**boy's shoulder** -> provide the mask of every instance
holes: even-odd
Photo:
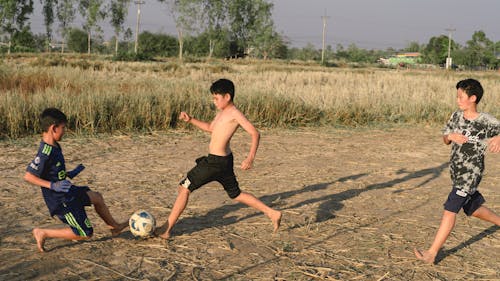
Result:
[[[41,154],[48,156],[50,156],[53,150],[53,146],[52,146],[48,144],[43,141],[41,141],[39,146],[39,150]]]
[[[480,116],[485,122],[490,123],[496,124],[500,122],[497,118],[490,114],[489,113],[481,112]]]
[[[38,154],[46,157],[50,157],[54,155],[57,155],[62,154],[62,150],[59,144],[57,142],[55,145],[51,145],[41,140],[39,146],[38,150]]]

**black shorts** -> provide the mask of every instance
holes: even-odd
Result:
[[[481,205],[485,203],[484,197],[477,191],[471,195],[470,195],[463,191],[455,188],[453,188],[448,197],[446,202],[444,204],[444,209],[451,212],[458,213],[462,208],[467,216],[471,216]]]
[[[191,192],[210,182],[215,181],[219,182],[224,188],[230,198],[233,199],[237,197],[241,193],[233,168],[233,155],[231,154],[224,156],[219,156],[210,154],[207,156],[201,157],[196,160],[197,165],[187,173],[187,177],[180,182],[180,185],[186,188]]]
[[[72,186],[69,191],[65,201],[56,213],[57,217],[64,223],[69,225],[74,233],[79,236],[84,237],[88,237],[92,236],[93,232],[93,228],[91,223],[86,214],[85,206],[90,206],[91,202],[87,192],[91,190],[85,186]]]

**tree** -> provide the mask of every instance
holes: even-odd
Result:
[[[169,8],[170,14],[173,18],[175,23],[178,37],[179,51],[179,60],[183,60],[183,53],[184,41],[186,34],[193,30],[197,22],[199,22],[198,15],[200,15],[200,10],[196,8],[199,8],[201,2],[198,0],[158,0],[167,4]]]
[[[13,47],[14,51],[17,52],[33,52],[37,51],[36,41],[34,36],[27,25],[22,30],[18,31],[15,32],[12,37]]]
[[[60,30],[63,41],[61,52],[64,53],[64,48],[68,33],[70,24],[72,23],[75,17],[76,10],[75,5],[76,7],[76,0],[58,0],[58,6],[57,4],[56,14],[60,24]]]
[[[232,33],[232,39],[236,44],[238,52],[243,53],[250,47],[251,43],[255,41],[256,37],[260,32],[265,31],[267,32],[267,36],[273,35],[274,25],[271,18],[271,11],[273,4],[263,0],[235,0],[227,2],[228,12],[227,19],[229,23],[229,28]]]
[[[173,36],[162,34],[155,34],[148,32],[142,32],[139,36],[139,43],[140,41],[139,47],[140,53],[144,54],[149,57],[156,56],[173,56],[177,51],[177,40]]]
[[[83,28],[87,33],[87,53],[90,54],[91,52],[91,35],[94,30],[98,32],[102,31],[99,25],[97,25],[97,22],[105,18],[106,13],[100,9],[103,3],[103,0],[80,0],[79,9],[80,13],[85,20]]]
[[[309,43],[306,46],[299,50],[298,51],[296,54],[296,58],[302,60],[306,61],[311,60],[320,60],[318,59],[322,56],[321,55],[319,51],[313,44]]]
[[[414,41],[411,41],[403,50],[403,51],[408,52],[420,52],[423,48],[418,42]]]
[[[492,41],[486,37],[486,34],[482,31],[477,31],[472,35],[472,39],[466,42],[465,54],[465,65],[469,67],[481,66],[483,67],[494,66],[496,62],[496,58],[494,54],[494,46]]]
[[[48,52],[50,49],[50,44],[52,37],[52,25],[54,22],[54,9],[57,4],[57,0],[40,0],[40,1],[42,5],[42,12],[44,17],[44,21],[46,30],[46,37],[47,39],[46,46]]]
[[[68,34],[67,44],[69,49],[75,52],[84,53],[87,49],[87,33],[84,31],[80,29],[76,28],[73,28],[68,30],[67,34]]]
[[[111,16],[110,21],[114,29],[115,35],[115,56],[118,52],[118,48],[119,38],[120,33],[124,30],[123,25],[128,12],[128,6],[130,2],[130,0],[113,0],[111,3]]]
[[[28,19],[28,15],[33,12],[33,0],[0,0],[0,25],[1,31],[5,32],[9,34],[8,51],[8,55],[11,52],[12,40],[14,33],[23,31],[25,27],[30,26],[26,23]]]
[[[282,36],[275,31],[274,23],[272,19],[271,11],[273,4],[262,2],[256,5],[256,9],[255,14],[260,16],[255,17],[254,26],[250,31],[249,35],[252,41],[249,45],[249,49],[254,50],[255,55],[266,59],[269,57],[275,57],[278,51],[285,43]]]
[[[228,33],[228,29],[225,21],[227,17],[227,12],[225,0],[202,0],[202,12],[200,17],[202,25],[206,27],[204,32],[207,34],[209,51],[208,57],[211,58],[213,54],[217,52],[217,49],[221,50],[222,57],[223,56],[227,55],[228,45],[223,42],[227,43]]]
[[[448,49],[449,39],[447,35],[442,35],[438,37],[432,37],[427,45],[423,50],[423,61],[427,63],[436,64],[444,64],[448,55]],[[458,49],[458,45],[451,39],[451,50],[455,50]]]

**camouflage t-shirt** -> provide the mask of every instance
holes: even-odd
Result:
[[[500,134],[500,122],[494,117],[486,113],[479,113],[479,116],[473,120],[465,119],[463,111],[454,112],[442,131],[444,136],[453,133],[460,133],[468,137],[468,141],[462,145],[452,142],[451,158],[450,163],[450,170],[453,187],[464,191],[472,195],[476,190],[481,180],[484,167],[484,157],[487,147],[487,139],[491,138]]]

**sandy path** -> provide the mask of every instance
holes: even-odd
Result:
[[[438,128],[419,127],[376,130],[305,129],[264,131],[254,170],[246,171],[235,169],[242,189],[251,192],[268,204],[284,211],[283,225],[278,235],[271,236],[272,226],[266,217],[249,208],[232,202],[217,184],[211,184],[192,194],[189,205],[173,232],[173,239],[167,242],[157,239],[137,240],[127,231],[113,240],[92,209],[87,210],[95,228],[93,240],[79,243],[69,241],[47,240],[47,253],[39,254],[30,232],[34,226],[60,226],[59,222],[49,217],[38,188],[26,184],[21,180],[26,166],[36,152],[38,138],[9,142],[0,142],[0,210],[4,215],[0,230],[1,247],[0,280],[212,280],[217,279],[240,280],[405,280],[500,279],[500,244],[498,227],[467,217],[462,213],[458,216],[457,225],[434,266],[424,265],[413,259],[412,247],[428,247],[440,221],[443,203],[451,186],[447,165],[449,148],[441,143]],[[194,164],[194,159],[206,153],[208,137],[202,133],[178,132],[143,136],[122,136],[91,138],[69,138],[61,142],[69,170],[81,162],[88,167],[74,182],[81,185],[87,185],[103,194],[113,214],[120,220],[127,220],[132,211],[143,208],[151,211],[160,223],[164,222],[174,200],[178,181]],[[487,154],[485,175],[480,189],[492,209],[500,213],[500,154]],[[248,150],[249,137],[239,132],[233,140],[232,146],[238,167]]]

